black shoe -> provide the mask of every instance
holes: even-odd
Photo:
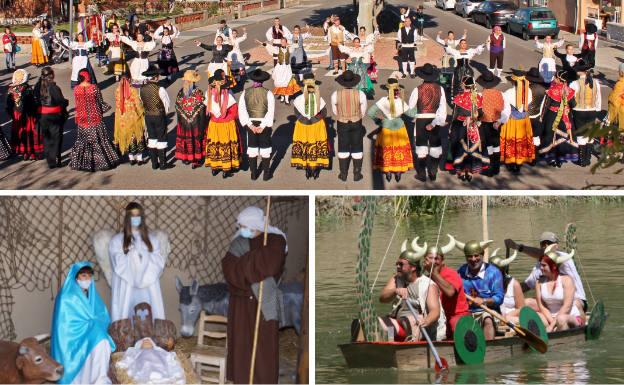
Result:
[[[410,73],[410,78],[413,79],[415,79],[416,76],[413,72],[411,75]]]
[[[312,175],[313,173],[313,177],[315,180],[319,178],[321,169],[322,168],[318,167],[314,169]]]
[[[490,157],[490,164],[489,171],[486,175],[490,177],[494,177],[500,173],[500,153],[493,153]]]
[[[394,175],[396,182],[400,182],[402,173],[394,173]]]
[[[306,175],[306,179],[310,179],[312,175],[312,170],[310,168],[306,167],[305,171]]]
[[[193,162],[191,166],[193,170],[194,169],[201,167],[202,166],[198,163]]]
[[[435,181],[437,178],[437,173],[439,166],[439,158],[436,158],[429,155],[427,158],[426,162],[427,170],[429,177],[430,181]]]
[[[473,178],[471,174],[466,174],[465,176],[465,180],[468,182],[470,182],[472,179]]]
[[[261,171],[263,174],[263,181],[267,181],[271,179],[272,177],[271,171],[270,168],[270,158],[262,158],[261,163]]]
[[[134,159],[130,159],[129,163],[131,167],[132,166],[133,166],[137,164],[137,161]]]
[[[387,182],[391,182],[392,180],[392,173],[386,173],[385,175]]]
[[[218,174],[220,170],[216,169],[212,169],[212,175],[214,176],[218,175]]]
[[[346,182],[348,177],[348,171],[351,158],[347,157],[348,158],[339,158],[339,166],[340,172],[338,178],[344,182]]]
[[[253,158],[249,158],[250,171],[251,175],[251,179],[255,181],[256,180],[257,180],[259,176],[257,160],[257,157],[251,157]]]
[[[185,165],[189,165],[190,163],[191,162],[187,160],[183,160],[182,163]]]
[[[158,150],[154,148],[150,148],[149,150],[150,152],[150,156],[152,168],[154,170],[158,169],[159,167]]]
[[[166,156],[166,149],[158,149],[158,156],[160,165],[159,166],[160,170],[165,170],[168,168],[169,168],[167,163]]]
[[[363,176],[361,172],[362,169],[363,159],[353,159],[353,170],[354,176],[353,174],[353,179],[355,182],[359,181],[363,179]]]
[[[233,172],[231,171],[223,171],[222,174],[223,179],[226,179],[232,176],[233,176]]]
[[[427,166],[426,162],[427,162],[426,158],[417,158],[416,161],[416,175],[413,177],[418,180],[422,182],[426,182],[426,170]]]

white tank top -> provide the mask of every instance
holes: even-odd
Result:
[[[553,293],[547,287],[547,282],[540,283],[541,297],[542,303],[546,306],[553,316],[556,316],[563,304],[564,298],[564,292],[561,275],[559,275],[556,282],[556,287]],[[571,316],[580,316],[578,309],[573,302],[571,309]]]
[[[417,280],[409,284],[408,287],[409,298],[412,304],[416,303],[422,309],[426,309],[426,303],[427,289],[429,285],[438,286],[426,276],[420,276]],[[439,341],[446,338],[446,318],[440,299],[438,303],[440,311],[440,315],[437,323],[435,323],[426,328],[431,338]],[[404,315],[411,314],[407,305],[403,304],[401,310],[399,311],[399,315]]]
[[[506,291],[502,305],[500,306],[501,312],[504,316],[515,309],[515,305],[514,288],[515,278],[512,278],[509,283]]]

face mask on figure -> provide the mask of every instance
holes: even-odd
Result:
[[[126,206],[124,224],[124,245],[123,243],[124,252],[127,253],[134,237],[140,238],[145,244],[150,252],[154,250],[149,239],[147,225],[144,216],[144,209],[138,202],[131,202]]]
[[[91,285],[92,281],[93,270],[89,267],[85,267],[81,269],[80,270],[76,276],[76,280],[77,284],[81,287],[82,290],[87,291]]]

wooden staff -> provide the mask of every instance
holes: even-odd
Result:
[[[488,198],[485,194],[482,198],[482,222],[483,240],[485,241],[489,239],[488,218],[487,219],[488,211]],[[485,263],[489,263],[489,252],[487,248],[484,251],[483,259]]]
[[[254,336],[250,369],[249,378],[249,385],[253,384],[253,378],[254,376],[258,337],[259,331],[259,327],[261,312],[261,307],[263,292],[263,281],[261,281],[259,286],[258,303],[256,314]],[[271,201],[271,197],[268,196],[265,216],[264,237],[263,242],[263,246],[267,246],[268,237],[269,217]]]

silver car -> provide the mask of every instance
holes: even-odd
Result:
[[[455,5],[454,9],[456,14],[460,15],[464,18],[469,17],[475,8],[485,0],[458,0]]]
[[[436,0],[435,5],[437,5],[435,6],[444,10],[454,9],[456,2],[456,0]]]

